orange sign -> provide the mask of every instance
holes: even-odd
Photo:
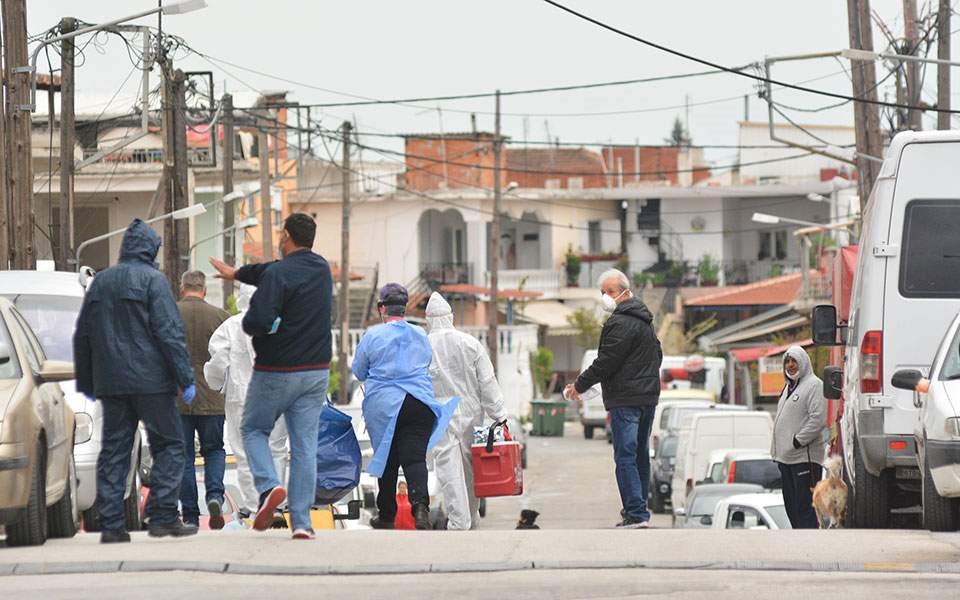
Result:
[[[759,360],[759,395],[768,397],[771,396],[779,396],[785,385],[785,377],[783,371],[783,360],[782,355],[773,357],[764,357]]]

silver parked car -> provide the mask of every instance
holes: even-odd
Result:
[[[73,333],[83,299],[84,288],[77,273],[40,271],[0,271],[0,296],[10,300],[27,321],[50,360],[73,362]],[[75,413],[76,429],[74,452],[78,482],[77,504],[83,518],[83,526],[86,531],[99,531],[99,517],[95,507],[96,491],[96,463],[100,448],[102,421],[101,403],[90,400],[76,390],[74,380],[59,383],[68,403]],[[133,447],[125,497],[126,528],[131,532],[141,528],[139,500],[140,477],[138,467],[141,454],[140,433]]]

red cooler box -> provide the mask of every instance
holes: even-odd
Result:
[[[503,426],[503,441],[495,441],[495,437],[497,425],[495,424],[489,428],[486,444],[472,444],[472,462],[473,466],[475,495],[480,498],[489,497],[522,495],[523,491],[523,472],[521,460],[521,446],[519,442],[512,440],[506,426]]]

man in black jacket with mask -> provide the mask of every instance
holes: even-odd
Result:
[[[566,387],[565,394],[575,399],[599,382],[602,386],[604,407],[610,412],[617,480],[622,503],[622,520],[616,527],[630,529],[648,527],[651,516],[646,504],[650,476],[649,441],[655,409],[659,399],[662,350],[652,324],[653,316],[644,303],[633,296],[626,276],[615,268],[603,273],[598,281],[601,288],[603,309],[611,314],[602,329],[597,357],[590,367],[579,375],[576,382]]]

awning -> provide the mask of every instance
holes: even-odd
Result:
[[[518,316],[530,322],[547,327],[547,335],[575,335],[577,331],[566,318],[575,311],[563,303],[553,300],[540,300],[527,302]]]
[[[766,356],[771,347],[766,345],[760,346],[730,349],[729,353],[735,358],[737,362],[742,363],[753,362],[764,356]]]
[[[810,338],[800,341],[792,342],[773,348],[771,348],[761,356],[768,357],[776,356],[785,352],[792,346],[799,346],[805,348],[813,345],[813,340]]]
[[[477,286],[469,284],[445,284],[440,287],[440,291],[444,293],[480,296],[490,296],[490,288]],[[517,289],[498,289],[497,294],[498,298],[510,300],[527,300],[538,297],[543,295],[543,292]]]

